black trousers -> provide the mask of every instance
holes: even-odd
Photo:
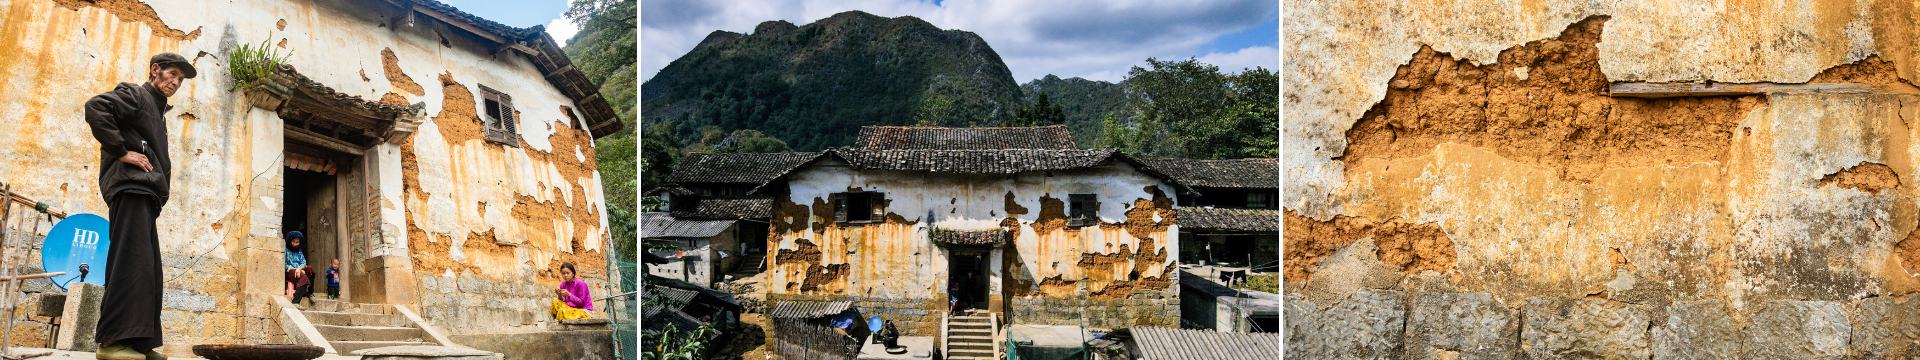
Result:
[[[158,249],[156,219],[161,209],[156,198],[149,194],[124,193],[109,201],[109,238],[111,242],[105,272],[105,286],[95,340],[101,343],[117,341],[138,351],[150,350],[162,346],[160,319],[163,282],[161,257]]]

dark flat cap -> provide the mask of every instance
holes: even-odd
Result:
[[[180,55],[169,52],[165,52],[153,56],[150,61],[150,64],[160,64],[165,65],[170,64],[176,66],[184,74],[186,78],[191,79],[197,76],[197,71],[187,59]]]

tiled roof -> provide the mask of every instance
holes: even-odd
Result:
[[[1003,229],[964,231],[950,230],[935,228],[930,233],[931,240],[937,243],[950,245],[973,246],[996,246],[1006,243],[1009,237],[1009,232]]]
[[[865,170],[895,170],[958,173],[1012,174],[1021,172],[1089,168],[1101,164],[1118,153],[1112,149],[1062,150],[891,150],[835,149],[831,153],[845,160],[855,168]]]
[[[670,213],[674,218],[689,219],[769,219],[773,198],[761,196],[762,197],[733,197],[715,198],[703,197],[698,199],[693,205],[691,209],[676,209]]]
[[[1075,145],[1067,127],[1062,124],[1036,127],[986,127],[964,128],[889,126],[863,126],[854,147],[870,150],[982,150],[1005,149],[1074,149]]]
[[[1131,340],[1140,353],[1132,354],[1141,359],[1250,360],[1268,360],[1280,358],[1280,339],[1278,333],[1238,333],[1154,327],[1133,327],[1126,329],[1132,336]]]
[[[722,183],[763,184],[773,180],[793,169],[818,157],[821,153],[809,152],[796,152],[792,153],[701,153],[691,154],[674,165],[674,169],[666,181],[673,183]]]
[[[820,302],[792,301],[783,301],[776,304],[767,316],[778,318],[817,318],[836,315],[852,307],[852,302],[848,301]]]
[[[544,24],[525,28],[516,28],[467,13],[447,4],[432,0],[386,0],[397,6],[411,6],[413,10],[427,12],[470,31],[485,33],[480,35],[498,38],[507,46],[523,46],[530,54],[526,57],[544,75],[544,79],[575,103],[577,109],[586,117],[589,131],[595,138],[604,137],[622,129],[624,125],[599,90],[599,85],[593,83],[574,65],[557,42],[544,29]]]
[[[1279,168],[1277,159],[1200,160],[1173,158],[1138,158],[1139,161],[1154,169],[1166,174],[1189,186],[1200,187],[1233,188],[1279,188],[1278,178]]]
[[[643,213],[640,231],[642,238],[705,238],[715,236],[723,232],[738,220],[708,220],[676,219],[664,213]]]
[[[1280,211],[1271,209],[1237,209],[1193,207],[1178,208],[1178,224],[1182,230],[1219,230],[1261,232],[1279,232],[1278,226]]]

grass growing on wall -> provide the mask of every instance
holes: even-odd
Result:
[[[233,50],[228,54],[230,73],[237,82],[232,89],[249,90],[265,83],[278,68],[280,64],[284,63],[290,54],[281,54],[274,47],[269,44],[270,40],[264,40],[256,47],[250,44],[244,44]]]

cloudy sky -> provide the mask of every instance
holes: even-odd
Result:
[[[563,45],[579,30],[579,26],[562,17],[568,8],[568,0],[439,0],[463,11],[490,20],[511,26],[524,28],[536,25],[545,25],[547,32]]]
[[[1273,0],[1117,0],[1095,1],[965,0],[825,0],[800,2],[785,0],[641,0],[640,69],[643,82],[717,29],[748,34],[761,22],[781,19],[801,26],[843,11],[858,10],[885,17],[915,16],[943,29],[971,31],[984,38],[1010,68],[1017,83],[1024,83],[1049,74],[1117,82],[1123,79],[1131,66],[1143,66],[1148,57],[1164,60],[1194,57],[1230,72],[1258,66],[1271,70],[1278,69],[1278,2]]]

